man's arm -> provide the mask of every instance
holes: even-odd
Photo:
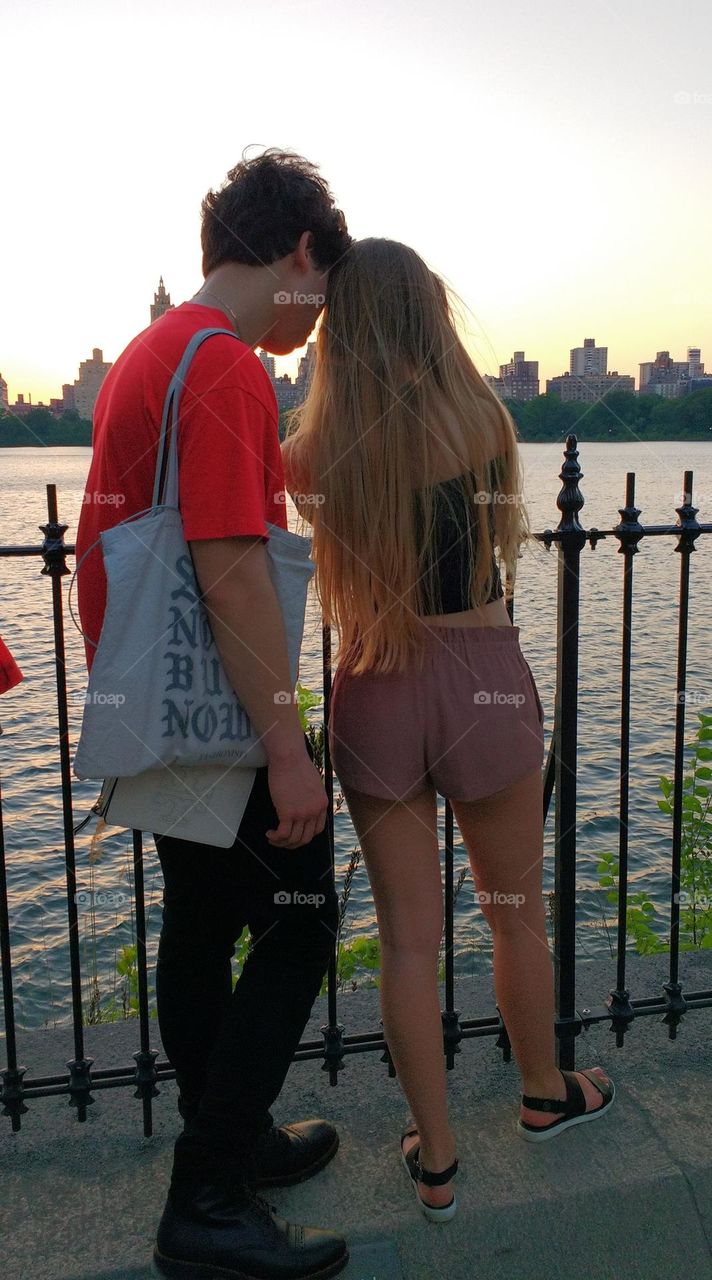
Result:
[[[225,672],[263,742],[268,758],[268,786],[279,820],[279,827],[266,833],[273,844],[291,849],[306,843],[324,828],[328,801],[318,772],[309,757],[291,686],[285,630],[280,605],[269,574],[266,549],[261,537],[244,536],[189,541],[196,576]],[[290,696],[286,701],[275,696],[286,693]]]

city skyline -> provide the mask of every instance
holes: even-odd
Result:
[[[13,126],[3,138],[3,165],[18,195],[0,206],[3,305],[0,316],[0,367],[14,397],[20,391],[47,402],[95,346],[112,362],[146,323],[144,306],[162,272],[176,303],[191,297],[200,285],[200,202],[242,156],[274,145],[296,150],[319,165],[355,237],[388,236],[413,246],[463,299],[463,337],[481,373],[492,375],[519,349],[538,358],[542,382],[563,371],[570,343],[595,334],[610,347],[613,367],[631,373],[662,348],[681,361],[688,346],[712,350],[712,262],[703,249],[712,185],[708,156],[712,139],[712,75],[709,68],[712,9],[702,0],[692,0],[678,19],[661,0],[596,0],[580,10],[560,0],[529,7],[512,0],[487,3],[363,0],[358,10],[340,6],[338,23],[327,0],[271,0],[268,10],[236,10],[224,0],[216,0],[209,13],[189,0],[171,6],[112,0],[94,7],[77,0],[41,0],[30,6],[11,3],[4,24],[2,103]],[[281,367],[295,373],[301,351]]]
[[[614,377],[618,389],[640,392],[643,386],[658,380],[657,394],[679,395],[680,378],[708,379],[699,346],[686,345],[686,360],[676,360],[670,349],[657,349],[653,360],[637,361],[637,372],[632,374],[624,369],[609,369],[608,345],[597,345],[595,338],[585,337],[581,346],[569,347],[568,369],[561,369],[550,377],[543,377],[540,371],[541,361],[535,356],[525,360],[525,350],[513,349],[511,356],[499,365],[497,372],[483,374],[499,395],[519,399],[529,399],[548,390],[556,391],[564,399],[587,399],[595,378],[598,393],[611,388]],[[10,395],[12,384],[0,368],[0,409],[27,411],[29,407],[46,407],[57,413],[74,408],[83,418],[91,418],[94,402],[103,378],[113,362],[103,360],[103,349],[94,347],[91,358],[80,362],[78,380],[62,383],[62,397],[51,396],[45,401],[27,390]],[[288,357],[275,357],[257,347],[255,351],[269,375],[276,393],[279,408],[291,408],[301,397],[307,386],[307,371],[315,352],[315,341],[312,337],[305,346]],[[175,306],[161,274],[149,311],[151,324]],[[573,388],[565,386],[569,377],[580,385]],[[296,371],[291,367],[297,359]]]
[[[558,390],[561,379],[570,375],[619,374],[622,389],[639,392],[657,367],[668,365],[680,370],[687,365],[689,377],[712,377],[712,373],[704,373],[704,362],[700,362],[701,346],[689,343],[685,346],[686,360],[676,360],[670,348],[656,348],[654,359],[636,362],[637,374],[623,369],[608,371],[608,346],[597,346],[595,338],[586,337],[581,347],[569,348],[569,367],[543,377],[540,371],[542,361],[536,357],[525,361],[525,351],[512,348],[512,354],[500,363],[495,373],[480,369],[480,373],[502,394],[503,384],[513,379],[514,386],[523,379],[514,375],[514,363],[536,367],[534,372],[527,369],[527,378],[535,377],[540,385],[539,395],[548,389]],[[66,407],[80,409],[86,406],[93,391],[94,399],[100,384],[99,367],[106,372],[114,361],[103,361],[103,349],[93,347],[91,359],[80,362],[78,382],[61,384]],[[314,348],[315,336],[311,336],[305,346],[284,357],[275,357],[266,353],[273,383],[288,378],[293,385],[300,383],[300,371],[308,354]],[[18,402],[25,410],[29,402],[34,407],[48,407],[58,411],[62,399],[50,395],[48,403],[29,390],[15,391],[15,398],[10,393],[13,383],[4,377],[0,366],[0,408],[17,407]],[[174,306],[161,274],[149,308],[150,324]],[[294,400],[286,395],[283,402],[290,407]],[[511,390],[512,398],[529,398]],[[262,360],[262,350],[258,345],[255,350]],[[318,332],[318,322],[313,335]]]

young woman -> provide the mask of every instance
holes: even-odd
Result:
[[[312,522],[317,591],[327,621],[336,627],[340,642],[329,724],[330,752],[362,849],[373,892],[381,941],[381,999],[385,1037],[415,1122],[400,1142],[422,1211],[432,1220],[447,1219],[456,1211],[451,1182],[457,1167],[455,1140],[448,1118],[437,964],[443,924],[436,802],[438,792],[449,799],[468,854],[481,907],[492,930],[496,995],[521,1076],[523,1095],[517,1127],[521,1138],[539,1142],[576,1123],[598,1117],[614,1098],[613,1086],[601,1069],[563,1073],[555,1067],[554,988],[542,890],[543,831],[542,812],[543,708],[507,608],[521,545],[530,535],[514,421],[480,376],[457,334],[447,288],[412,249],[391,240],[369,239],[354,243],[330,274],[310,390],[304,405],[294,412],[283,450],[287,483],[301,513]],[[494,546],[507,569],[507,596],[503,591]]]

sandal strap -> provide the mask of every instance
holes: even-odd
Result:
[[[443,1186],[453,1178],[458,1169],[459,1162],[456,1158],[451,1165],[446,1170],[439,1172],[432,1172],[423,1168],[418,1157],[415,1162],[418,1175],[418,1181],[422,1182],[425,1186],[434,1187]]]
[[[413,1145],[405,1156],[406,1161],[414,1181],[421,1181],[425,1186],[435,1187],[445,1185],[457,1172],[459,1163],[457,1159],[444,1171],[434,1172],[424,1169],[420,1161],[420,1143]],[[401,1149],[404,1138],[420,1133],[416,1126],[404,1131],[401,1137]]]
[[[569,1117],[586,1113],[586,1099],[580,1084],[574,1072],[563,1069],[559,1069],[565,1083],[567,1092],[566,1100],[541,1098],[530,1095],[522,1095],[522,1102],[525,1107],[538,1111],[559,1113]]]
[[[605,1082],[595,1075],[595,1071],[591,1070],[584,1070],[581,1072],[596,1088],[606,1103],[612,1096],[612,1092],[610,1081]]]

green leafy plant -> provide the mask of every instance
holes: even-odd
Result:
[[[122,1021],[139,1015],[137,947],[133,942],[120,948],[116,964],[116,972],[121,981],[118,993],[112,995],[102,1004],[98,979],[94,979],[91,984],[88,1005],[84,1020],[84,1025]],[[149,1011],[149,1016],[157,1019],[157,1012],[154,1005]],[[150,996],[154,988],[149,987],[148,992]]]
[[[712,804],[711,783],[712,739],[712,716],[698,711],[699,724],[688,748],[690,755],[689,766],[683,775],[681,804],[682,810],[679,915],[679,950],[712,949]],[[644,889],[627,897],[626,930],[641,955],[670,950],[670,937],[665,938],[653,927],[657,914],[656,905]],[[598,854],[598,879],[609,903],[617,905],[619,896],[619,859],[611,850]],[[658,782],[663,797],[657,801],[659,809],[672,818],[674,802],[674,781],[662,775]]]
[[[644,889],[633,894],[629,894],[627,900],[626,927],[627,935],[632,939],[639,954],[648,955],[669,949],[669,943],[665,943],[652,927],[651,920],[655,914],[655,905]],[[611,851],[603,851],[598,855],[600,859],[597,868],[599,883],[601,887],[606,889],[606,900],[614,906],[618,903],[619,858]]]
[[[361,934],[353,938],[349,936],[350,926],[346,919],[348,904],[357,870],[361,862],[361,849],[357,847],[352,850],[345,874],[339,902],[336,955],[336,990],[343,990],[350,986],[353,991],[360,985],[376,987],[380,984],[373,972],[381,969],[380,938]],[[325,994],[328,987],[328,973],[322,983],[321,994]]]
[[[323,697],[309,689],[298,680],[296,687],[297,708],[302,728],[308,738],[313,751],[315,765],[323,776],[324,766],[324,724],[315,724],[309,720],[308,713],[323,702]]]
[[[372,972],[380,970],[381,961],[380,942],[379,938],[360,935],[339,945],[337,951],[337,963],[336,980],[337,990],[344,990],[350,985],[354,990],[360,985],[379,987],[379,978],[375,976],[370,980],[358,982],[363,978],[362,971]],[[327,979],[322,984],[321,994],[325,994],[327,987]]]
[[[297,681],[296,688],[296,697],[298,713],[303,730],[306,732],[309,727],[308,712],[322,703],[323,699],[322,695],[316,693],[301,683],[301,681]]]
[[[233,958],[233,963],[234,967],[233,972],[233,990],[236,981],[252,948],[252,939],[248,927],[245,925],[239,938],[235,944],[235,955]]]

